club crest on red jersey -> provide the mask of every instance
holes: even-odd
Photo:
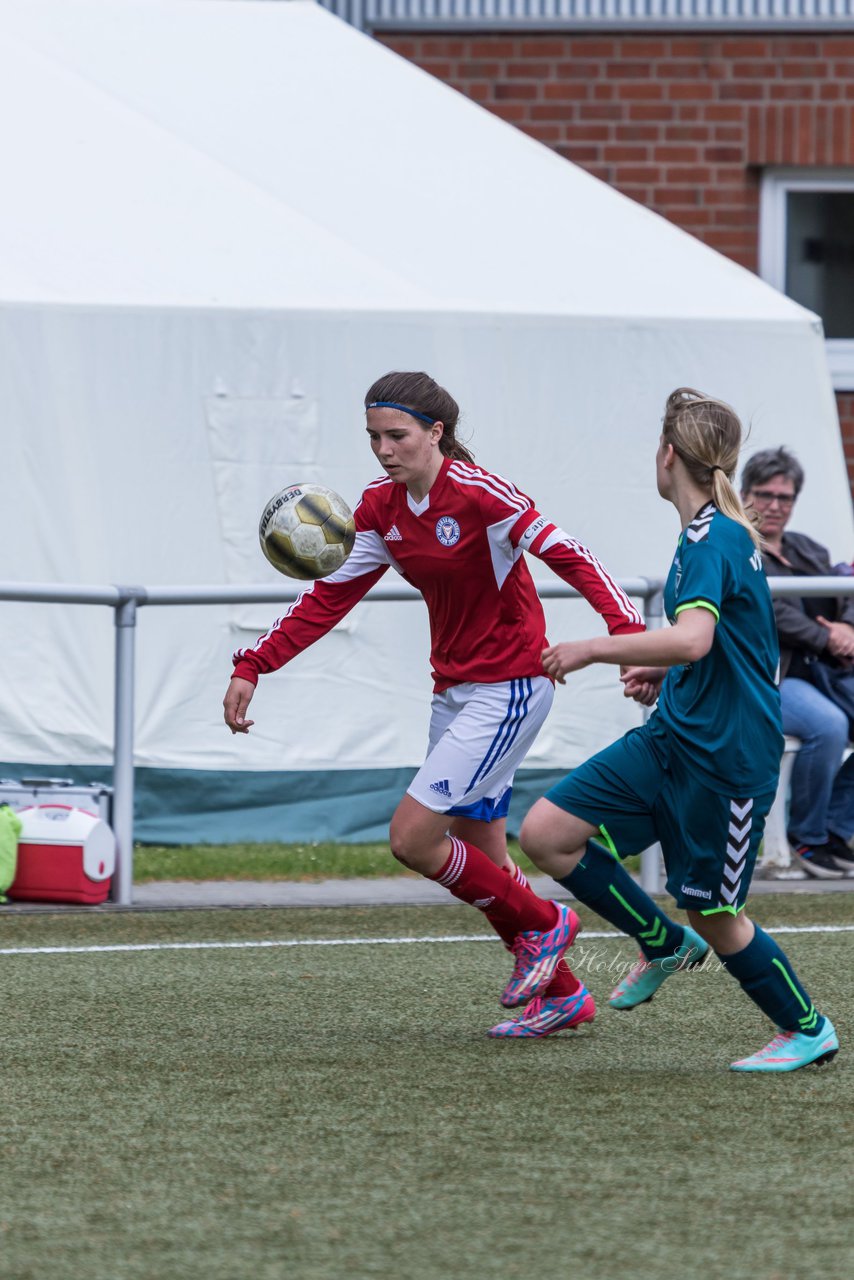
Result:
[[[452,546],[458,542],[460,537],[460,527],[456,519],[450,516],[442,516],[437,520],[436,529],[436,537],[443,546]]]

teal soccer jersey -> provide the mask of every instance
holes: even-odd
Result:
[[[716,616],[715,638],[710,653],[694,663],[671,668],[665,679],[657,708],[648,725],[653,732],[664,730],[673,747],[708,788],[725,795],[755,796],[776,786],[783,743],[777,674],[779,653],[772,601],[759,554],[745,528],[709,503],[699,512],[680,538],[664,590],[665,613],[672,623],[685,608],[706,607]]]

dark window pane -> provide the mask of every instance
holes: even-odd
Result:
[[[790,192],[787,199],[786,250],[786,294],[823,317],[826,338],[854,338],[854,192]]]

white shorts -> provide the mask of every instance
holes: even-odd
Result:
[[[434,812],[489,821],[507,816],[514,774],[531,747],[550,710],[555,688],[546,676],[536,676],[492,684],[464,683],[433,696],[427,758],[408,789],[408,794]]]

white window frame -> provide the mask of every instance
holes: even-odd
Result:
[[[830,191],[854,193],[854,167],[833,169],[811,168],[803,169],[769,169],[763,172],[760,191],[759,248],[759,276],[779,290],[785,293],[786,213],[788,193],[798,191]],[[826,339],[827,356],[834,388],[838,391],[854,391],[854,339]]]

